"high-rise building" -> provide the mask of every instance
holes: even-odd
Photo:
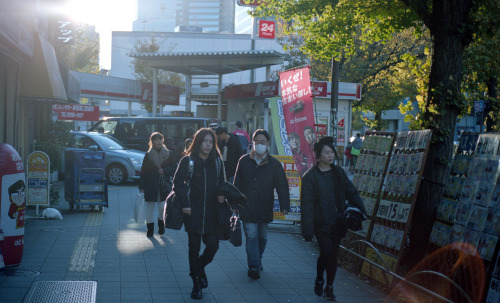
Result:
[[[133,31],[162,32],[172,32],[176,26],[176,15],[177,5],[181,0],[138,0],[137,11],[137,18],[133,23]]]
[[[134,22],[133,27],[133,31],[171,32],[177,29],[177,31],[197,31],[213,33],[234,33],[235,7],[235,0],[138,0],[138,18]]]
[[[252,8],[244,6],[236,5],[235,10],[235,33],[238,34],[251,34],[252,30],[252,19],[250,15],[249,14],[249,10],[250,12]]]

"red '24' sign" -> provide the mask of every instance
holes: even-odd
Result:
[[[259,38],[263,38],[274,39],[275,37],[275,21],[261,20],[259,22],[259,31],[258,36]]]

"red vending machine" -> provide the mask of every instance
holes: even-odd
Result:
[[[24,242],[24,230],[26,202],[25,195],[25,176],[23,163],[21,158],[17,151],[10,145],[1,143],[0,146],[0,268],[20,264],[22,258]]]

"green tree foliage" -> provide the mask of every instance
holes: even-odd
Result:
[[[59,61],[65,65],[69,69],[75,71],[95,74],[99,74],[99,35],[95,30],[95,26],[84,24],[75,25],[75,37],[73,45],[63,45],[60,43],[54,43],[56,55]]]
[[[500,20],[498,17],[500,14],[500,1],[496,0],[483,0],[488,4],[479,8],[479,11],[473,16],[476,30],[474,34],[472,43],[465,49],[464,60],[464,82],[462,90],[467,98],[469,113],[473,106],[473,102],[477,100],[484,100],[487,104],[486,108],[487,122],[486,120],[487,131],[500,131],[500,122],[497,115],[500,111],[500,101],[498,97],[498,79],[500,72]]]
[[[157,76],[158,84],[165,84],[180,87],[182,93],[185,86],[185,81],[181,74],[176,73],[163,70],[158,70]],[[132,62],[136,79],[145,81],[153,83],[153,69],[149,67],[145,61],[137,59],[134,59]],[[151,40],[141,41],[137,41],[134,47],[134,53],[154,53],[159,52],[161,47],[159,42],[153,37]],[[152,104],[143,104],[143,106],[148,112],[152,113]],[[171,46],[166,52],[172,52],[175,46]],[[159,108],[158,105],[157,112]]]
[[[457,117],[467,109],[461,90],[463,72],[464,50],[478,31],[474,17],[481,10],[488,12],[493,1],[465,0],[458,1],[452,0],[298,0],[294,1],[266,0],[255,13],[281,18],[291,23],[288,34],[301,33],[304,37],[303,50],[316,58],[325,60],[335,58],[340,61],[344,56],[348,58],[353,56],[360,50],[366,49],[374,43],[386,43],[394,34],[411,28],[417,36],[424,28],[428,29],[432,41],[430,71],[428,77],[428,88],[422,99],[422,112],[417,121],[421,128],[432,129],[433,135],[413,216],[420,219],[413,221],[410,233],[410,245],[407,258],[408,264],[415,264],[424,256],[438,205],[441,201],[443,186],[449,175],[449,169],[452,156],[454,131]]]

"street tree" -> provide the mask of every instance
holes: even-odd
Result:
[[[185,81],[181,74],[163,70],[158,70],[157,76],[158,84],[164,84],[179,87],[183,90],[185,86]],[[147,65],[146,61],[133,58],[132,65],[136,79],[153,83],[153,69]],[[158,41],[153,36],[151,40],[137,41],[134,46],[133,53],[155,53],[160,51],[161,47],[160,42],[166,42],[164,41]],[[152,112],[152,104],[147,103],[142,106],[150,113]],[[172,52],[175,46],[169,46],[167,52]],[[157,105],[157,113],[158,111],[161,105]]]
[[[99,74],[99,48],[100,44],[99,35],[95,30],[95,26],[86,24],[75,24],[74,34],[74,43],[65,45],[57,41],[53,43],[57,59],[70,70],[87,73],[95,74]]]
[[[265,4],[256,9],[256,14],[277,17],[293,23],[289,31],[300,32],[305,36],[303,50],[323,59],[339,59],[343,56],[350,57],[357,53],[355,32],[361,31],[360,41],[367,43],[360,46],[361,50],[374,42],[384,43],[396,33],[412,27],[417,35],[425,28],[429,30],[432,43],[430,71],[428,81],[428,88],[423,98],[422,112],[418,120],[420,128],[433,130],[433,136],[424,169],[423,176],[413,215],[419,220],[413,220],[410,235],[410,244],[406,260],[409,265],[415,264],[424,257],[429,237],[441,198],[444,185],[447,181],[452,156],[454,131],[457,117],[467,107],[461,89],[463,70],[464,49],[471,41],[475,30],[473,15],[490,2],[475,0],[301,0],[294,1],[266,0]]]

